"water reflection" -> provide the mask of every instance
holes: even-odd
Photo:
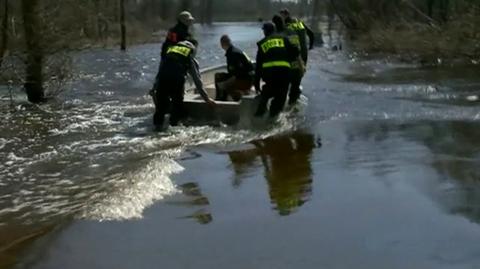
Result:
[[[442,203],[447,210],[453,214],[460,214],[475,222],[480,223],[480,173],[478,169],[479,159],[480,141],[477,139],[480,134],[480,124],[472,122],[448,122],[444,123],[432,122],[429,124],[430,130],[430,135],[420,137],[424,143],[436,156],[432,162],[432,166],[439,173],[444,176],[444,181],[440,192],[436,199]]]
[[[253,141],[254,148],[250,149],[230,152],[229,155],[236,177],[234,181],[234,185],[241,185],[241,179],[260,163],[264,168],[264,175],[269,187],[269,195],[274,209],[282,216],[286,216],[291,214],[308,201],[312,193],[312,180],[313,174],[311,165],[312,151],[317,145],[315,138],[312,134],[300,131],[290,134],[271,137],[264,140]]]
[[[420,188],[437,204],[444,210],[452,214],[462,215],[474,222],[480,223],[480,174],[478,167],[480,160],[480,140],[476,139],[480,136],[480,126],[479,122],[455,121],[423,121],[401,124],[389,121],[369,123],[360,126],[356,126],[348,131],[349,150],[351,155],[350,165],[357,167],[372,167],[375,173],[381,174],[384,164],[395,165],[390,171],[397,171],[402,167],[401,163],[406,162],[412,164],[422,163],[431,167],[438,177],[424,177],[425,182]],[[415,144],[409,147],[405,140],[412,142]],[[365,144],[365,141],[373,142]],[[397,145],[403,145],[400,149]]]
[[[200,206],[202,207],[210,205],[210,201],[207,197],[203,195],[199,185],[193,182],[189,182],[181,185],[179,187],[184,195],[187,197],[187,200],[182,202],[180,201],[175,202],[173,201],[169,202],[169,204],[182,204],[188,206]],[[180,219],[191,219],[195,221],[200,224],[208,224],[212,222],[213,218],[212,214],[208,212],[207,208],[202,208],[187,216],[180,217]]]
[[[18,225],[12,226],[7,229],[3,229],[0,226],[0,268],[9,268],[13,265],[19,261],[18,253],[25,251],[33,241],[46,234],[54,230],[55,226],[50,224],[36,225],[29,225]]]

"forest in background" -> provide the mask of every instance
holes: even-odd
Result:
[[[377,52],[397,55],[408,61],[419,61],[426,64],[440,64],[444,62],[452,63],[456,61],[464,63],[469,62],[477,64],[480,59],[480,11],[480,1],[476,0],[330,0],[329,3],[333,13],[338,15],[357,49],[369,52]]]
[[[208,24],[214,21],[252,21],[270,18],[279,8],[288,7],[302,16],[313,15],[311,6],[320,11],[319,0],[303,0],[299,2],[288,2],[264,0],[256,0],[247,5],[241,0],[85,0],[81,1],[75,0],[0,0],[0,84],[24,85],[29,101],[36,103],[44,101],[47,95],[55,95],[63,82],[68,80],[71,61],[69,54],[73,50],[78,50],[101,46],[118,46],[124,50],[130,44],[149,42],[160,42],[164,35],[153,34],[166,29],[175,22],[177,14],[183,10],[190,10],[197,19],[197,23]]]

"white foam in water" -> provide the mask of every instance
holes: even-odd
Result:
[[[474,102],[479,100],[479,96],[475,95],[470,95],[472,96],[467,96],[466,99],[467,101]]]
[[[6,162],[0,165],[8,165],[0,174],[5,180],[0,177],[0,186],[22,185],[22,190],[14,193],[6,200],[0,200],[2,208],[0,214],[13,214],[17,219],[26,223],[50,218],[73,215],[76,217],[102,221],[134,219],[141,218],[145,209],[160,200],[178,191],[170,176],[184,169],[173,160],[180,156],[186,147],[202,144],[218,144],[241,143],[274,135],[292,129],[298,122],[290,112],[282,113],[275,123],[258,129],[202,126],[198,127],[172,127],[164,134],[151,134],[142,130],[149,128],[152,106],[151,102],[138,104],[114,102],[90,105],[78,99],[70,102],[71,107],[61,112],[47,112],[59,117],[62,124],[54,125],[45,135],[45,139],[50,139],[53,135],[61,137],[50,147],[32,155],[26,148],[34,148],[45,141],[43,136],[38,139],[25,140],[24,138],[0,139],[0,148],[5,148],[8,143],[12,143],[14,150],[5,153]],[[32,173],[29,169],[34,164],[45,167],[44,171]],[[130,158],[144,160],[146,164],[129,165]],[[78,174],[69,167],[87,167]],[[112,166],[113,159],[118,161],[119,167]],[[85,134],[82,138],[77,139],[78,134]],[[96,175],[97,170],[102,172]]]
[[[145,167],[138,171],[131,172],[119,178],[113,178],[119,188],[111,193],[108,197],[103,198],[89,206],[79,217],[93,220],[106,221],[134,219],[142,218],[144,210],[158,201],[177,192],[176,188],[170,177],[173,174],[183,171],[183,167],[174,161],[173,158],[178,157],[186,146],[190,146],[211,143],[225,143],[255,139],[266,137],[291,129],[294,123],[292,119],[288,117],[290,113],[282,113],[277,121],[277,128],[272,128],[260,133],[256,133],[248,131],[235,131],[228,128],[220,129],[207,126],[197,127],[177,127],[171,128],[166,136],[159,139],[143,139],[137,143],[142,144],[144,149],[162,146],[166,146],[173,149],[162,152],[162,157],[154,159]]]
[[[145,167],[139,171],[135,171],[125,175],[124,178],[120,178],[114,179],[121,181],[124,186],[99,202],[95,203],[86,210],[81,216],[83,218],[103,221],[133,219],[142,217],[144,209],[150,206],[155,202],[162,199],[166,196],[174,194],[177,190],[170,177],[172,174],[181,172],[184,169],[179,164],[172,160],[167,158],[158,158],[153,160]]]
[[[0,149],[3,149],[6,145],[8,141],[6,139],[2,138],[0,138]]]

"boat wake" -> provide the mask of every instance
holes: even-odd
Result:
[[[184,169],[177,161],[188,148],[204,144],[226,145],[239,144],[289,131],[299,124],[299,112],[284,112],[276,121],[257,125],[219,126],[187,126],[173,127],[162,133],[153,132],[151,125],[151,114],[153,107],[146,98],[140,103],[124,103],[112,101],[92,105],[78,100],[67,103],[60,109],[54,105],[44,105],[36,108],[20,109],[13,111],[5,110],[0,117],[7,125],[0,141],[0,223],[15,220],[15,223],[27,223],[48,222],[54,219],[68,217],[103,221],[141,218],[144,210],[156,202],[178,192],[172,176],[180,172]]]

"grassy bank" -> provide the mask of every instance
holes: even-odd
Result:
[[[360,34],[354,43],[356,47],[362,51],[373,53],[385,53],[397,55],[402,59],[409,61],[417,61],[425,64],[458,63],[470,63],[477,64],[480,60],[480,32],[475,29],[480,29],[480,18],[471,19],[465,18],[442,27],[433,27],[429,25],[417,23],[408,23],[387,27],[380,25],[375,26],[367,32]],[[472,24],[472,20],[478,21]]]
[[[369,1],[357,0],[350,0],[358,5],[352,5],[336,6],[336,11],[342,22],[347,29],[355,49],[370,54],[375,53],[397,55],[401,60],[417,62],[428,65],[464,63],[477,64],[480,60],[480,8],[479,4],[469,4],[459,5],[460,1],[436,12],[421,4],[426,1],[402,1],[398,4],[386,1],[384,6],[370,6]]]

